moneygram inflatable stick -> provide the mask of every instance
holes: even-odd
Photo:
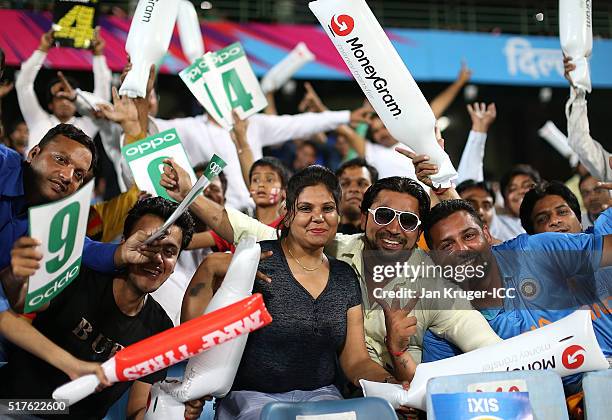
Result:
[[[569,146],[567,137],[559,130],[553,122],[549,120],[538,130],[538,134],[544,139],[564,157],[568,160],[572,168],[576,166],[579,162],[578,156]]]
[[[177,19],[178,31],[182,50],[191,65],[197,58],[204,56],[204,45],[198,16],[194,6],[189,0],[180,0]]]
[[[256,294],[238,302],[190,321],[129,346],[117,352],[115,356],[101,365],[110,382],[128,381],[135,380],[180,362],[210,348],[269,324],[272,319],[266,308],[261,294]],[[56,389],[53,394],[53,398],[67,400],[69,405],[74,404],[94,392],[99,383],[96,375],[86,375]]]
[[[264,93],[266,93],[280,89],[289,79],[307,63],[314,60],[315,56],[302,41],[296,45],[296,46],[290,53],[268,71],[263,78],[261,82],[261,87]]]
[[[127,95],[132,98],[139,97],[144,98],[151,65],[159,62],[167,52],[173,31],[177,15],[179,0],[165,0],[161,1],[139,0],[130,28],[125,47],[127,52],[130,56],[132,67],[120,88],[119,95]]]
[[[560,40],[561,46],[565,55],[571,57],[576,67],[570,74],[574,87],[582,91],[591,92],[591,83],[588,59],[591,55],[593,43],[592,38],[592,19],[591,0],[559,0],[559,18]]]
[[[418,365],[409,391],[404,391],[400,385],[380,383],[361,380],[360,382],[365,396],[380,397],[387,400],[395,408],[404,405],[424,410],[427,383],[429,379],[443,376],[496,371],[533,370],[551,369],[562,377],[588,371],[607,369],[608,363],[596,340],[591,321],[590,311],[580,310],[560,320],[540,328],[506,340],[496,344],[478,349],[461,355],[438,361]]]
[[[233,341],[191,358],[186,367],[183,381],[179,383],[162,383],[162,389],[180,401],[189,401],[210,395],[216,397],[224,397],[230,390],[237,372],[249,334],[244,334]],[[209,313],[246,297],[251,294],[259,262],[261,251],[255,237],[250,236],[239,243],[222,284],[213,297],[206,309],[205,313]]]
[[[439,173],[431,177],[435,187],[449,187],[457,174],[448,156],[438,144],[434,134],[435,118],[429,105],[400,57],[364,0],[319,0],[309,3],[309,7],[319,21],[382,121],[395,139],[408,146],[419,154],[427,154],[439,169]]]

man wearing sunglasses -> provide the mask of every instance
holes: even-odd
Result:
[[[361,227],[365,233],[350,235],[337,234],[334,240],[326,248],[326,253],[352,265],[360,280],[364,307],[364,327],[366,344],[371,358],[391,372],[398,380],[412,380],[408,367],[421,361],[421,349],[423,334],[429,328],[467,352],[500,341],[484,318],[465,301],[448,302],[444,310],[431,299],[388,299],[389,303],[374,293],[374,288],[387,292],[401,289],[426,287],[425,283],[445,281],[441,279],[408,278],[400,276],[375,278],[376,267],[392,265],[405,262],[414,267],[433,264],[425,252],[415,246],[421,233],[421,217],[427,217],[430,205],[430,198],[418,182],[405,177],[390,177],[376,181],[365,193],[361,206]],[[273,239],[277,237],[276,229],[267,226],[236,210],[225,208],[203,197],[199,197],[191,207],[192,212],[227,241],[237,242],[247,235],[255,235],[260,240]],[[172,177],[165,185],[176,185],[169,193],[173,198],[180,201],[191,188],[189,178],[181,168],[176,167]]]

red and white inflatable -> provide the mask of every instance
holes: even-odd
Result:
[[[130,57],[132,66],[119,90],[120,95],[127,95],[131,98],[144,98],[151,65],[159,63],[166,53],[170,43],[178,12],[179,0],[169,0],[157,1],[139,0],[131,24],[126,43],[125,48]]]
[[[426,385],[430,378],[480,372],[548,369],[557,372],[561,377],[583,372],[607,369],[609,365],[598,344],[593,330],[590,310],[579,310],[565,318],[540,328],[503,341],[499,343],[443,360],[418,365],[409,390],[405,391],[400,385],[372,382],[364,380],[360,381],[365,396],[381,397],[386,400],[396,409],[401,405],[425,410]]]
[[[213,347],[260,328],[270,323],[272,319],[266,308],[261,294],[257,294],[207,314],[129,346],[117,352],[115,356],[101,365],[110,382],[129,381],[135,380],[175,364]],[[52,397],[57,400],[67,400],[69,405],[74,404],[94,392],[100,382],[95,375],[86,375],[56,389]]]
[[[378,21],[364,0],[318,0],[309,3],[309,7],[320,23],[378,115],[394,138],[419,154],[427,154],[439,169],[438,174],[430,176],[435,187],[450,187],[457,174],[446,152],[438,145],[435,135],[435,117],[427,101]]]
[[[198,58],[202,57],[204,54],[204,44],[200,27],[199,19],[194,4],[187,0],[180,0],[177,18],[177,24],[182,51],[191,64]]]
[[[233,341],[190,359],[185,370],[184,378],[181,383],[162,383],[162,389],[180,401],[189,401],[206,396],[223,397],[230,391],[249,335],[245,334]],[[261,250],[254,236],[249,236],[238,244],[227,273],[221,286],[214,295],[206,309],[205,314],[229,304],[243,299],[251,294],[260,258]]]

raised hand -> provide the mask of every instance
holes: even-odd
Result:
[[[571,71],[575,70],[576,66],[572,62],[572,57],[566,56],[564,55],[563,61],[564,67],[564,77],[569,81],[570,85],[574,85],[572,80],[570,74]]]
[[[462,62],[460,71],[457,77],[457,82],[458,82],[463,85],[464,85],[470,80],[472,75],[472,71],[467,65],[465,62]]]
[[[398,298],[394,298],[390,305],[383,300],[376,300],[382,308],[384,313],[386,330],[386,344],[389,351],[393,356],[399,356],[405,352],[409,345],[410,337],[416,334],[417,330],[417,318],[414,316],[408,316],[412,311],[418,302],[418,298],[410,299],[406,305],[402,307]]]
[[[159,239],[148,245],[145,245],[145,242],[156,230],[149,230],[147,231],[139,230],[121,243],[115,253],[115,262],[117,266],[120,266],[128,264],[144,264],[156,258],[161,250],[161,246],[159,244]]]
[[[42,244],[39,240],[29,237],[20,237],[14,244],[11,253],[11,268],[13,276],[20,278],[27,278],[34,274],[40,267],[40,262],[43,257],[42,253],[38,247]]]
[[[412,160],[415,170],[417,178],[419,181],[433,189],[434,188],[433,183],[430,177],[433,175],[437,174],[439,169],[436,164],[432,163],[429,156],[423,154],[419,155],[407,149],[397,147],[395,150]],[[437,142],[443,150],[445,141],[442,137],[439,129],[436,125],[435,132]]]
[[[54,39],[54,35],[53,37],[54,32],[53,29],[51,29],[45,33],[41,36],[40,43],[38,49],[41,51],[46,53],[53,45]]]
[[[248,126],[248,120],[244,120],[240,119],[240,118],[235,110],[233,110],[232,115],[234,124],[232,129],[230,132],[230,136],[234,143],[240,145],[246,143],[247,139],[246,135]]]
[[[306,92],[302,100],[298,106],[299,112],[307,112],[305,111],[314,112],[322,112],[328,110],[310,83],[306,82],[304,85]]]
[[[480,103],[476,102],[473,104],[468,104],[467,109],[472,121],[472,130],[476,132],[487,133],[490,127],[496,119],[496,108],[495,103],[490,103],[488,106],[484,103]]]
[[[112,88],[113,107],[103,103],[98,105],[100,111],[104,117],[111,121],[117,122],[118,124],[133,123],[138,124],[138,111],[134,102],[134,100],[126,96],[120,97],[115,87]]]
[[[56,72],[61,84],[60,91],[55,92],[55,96],[67,99],[71,101],[75,101],[77,96],[76,91],[69,82],[61,71]]]
[[[95,28],[92,42],[92,46],[93,54],[97,56],[103,55],[105,46],[106,44],[100,33],[101,29],[99,26]]]
[[[160,185],[165,188],[169,196],[178,202],[181,202],[187,195],[193,186],[189,174],[177,163],[172,158],[168,158],[163,161],[164,165],[163,172],[160,181]]]

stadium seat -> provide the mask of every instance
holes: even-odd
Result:
[[[582,383],[584,394],[584,407],[587,420],[592,420],[609,419],[612,415],[612,400],[610,390],[612,387],[612,370],[608,370],[595,372],[589,372],[584,375]]]
[[[381,420],[396,420],[397,417],[394,410],[388,402],[380,398],[368,397],[343,400],[320,401],[314,402],[274,402],[266,404],[261,414],[260,420],[294,420],[297,416],[348,413],[356,413],[356,420],[368,420],[372,419]]]
[[[429,420],[435,420],[431,395],[438,394],[468,392],[468,386],[477,383],[516,380],[525,380],[534,418],[541,420],[563,420],[568,418],[562,382],[559,375],[550,371],[512,371],[510,372],[494,372],[448,376],[436,378],[429,381],[427,388],[427,414]]]

